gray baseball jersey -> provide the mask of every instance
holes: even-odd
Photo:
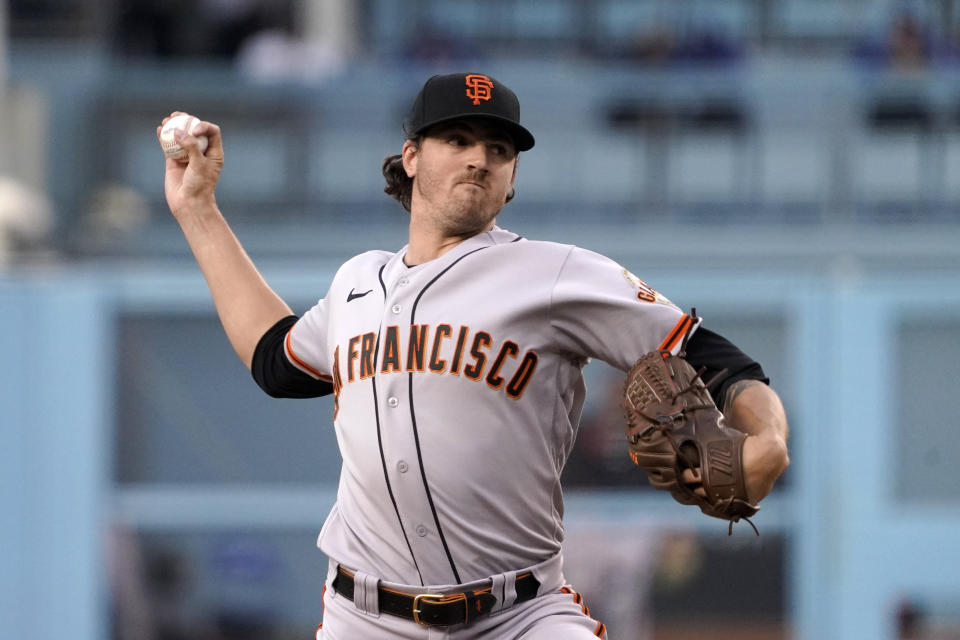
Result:
[[[692,319],[613,260],[571,245],[526,240],[498,227],[463,242],[438,259],[410,268],[403,263],[404,252],[369,251],[352,259],[339,268],[326,297],[299,319],[286,336],[286,356],[299,370],[334,384],[335,428],[343,462],[336,502],[319,536],[318,545],[331,559],[391,582],[410,585],[458,584],[530,566],[559,553],[563,535],[560,475],[573,445],[586,390],[580,370],[593,357],[626,371],[643,354],[658,347],[676,351]]]

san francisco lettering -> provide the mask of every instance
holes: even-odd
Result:
[[[494,351],[496,343],[490,333],[485,331],[472,332],[468,326],[460,326],[455,330],[450,324],[440,324],[433,327],[426,324],[415,324],[407,327],[389,326],[385,328],[378,351],[376,332],[370,332],[351,337],[347,342],[344,363],[346,384],[381,374],[420,372],[455,375],[476,381],[484,381],[492,390],[500,390],[513,399],[519,399],[526,389],[536,369],[539,358],[535,351],[529,350],[522,354],[519,345],[508,339]],[[340,359],[338,346],[334,367],[338,380]]]

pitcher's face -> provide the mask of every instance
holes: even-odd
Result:
[[[437,125],[428,130],[418,146],[409,140],[403,147],[403,162],[408,175],[414,179],[411,201],[411,216],[425,216],[448,235],[468,235],[481,232],[491,227],[512,188],[516,174],[517,153],[511,138],[495,125],[479,119],[463,119]]]

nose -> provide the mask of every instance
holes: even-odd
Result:
[[[469,168],[476,170],[486,170],[489,162],[489,151],[486,144],[478,142],[471,145],[467,154],[467,160]]]

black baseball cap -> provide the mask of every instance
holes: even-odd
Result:
[[[519,123],[520,109],[518,98],[512,90],[491,76],[477,73],[456,73],[443,75],[435,75],[428,79],[416,98],[404,128],[408,135],[418,135],[430,126],[443,122],[466,117],[481,117],[495,121],[505,129],[511,137],[518,151],[526,151],[533,147],[535,142],[533,135]]]

